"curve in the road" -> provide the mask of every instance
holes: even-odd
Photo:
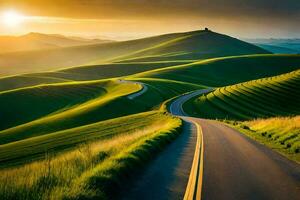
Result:
[[[131,100],[132,100],[140,96],[148,91],[148,86],[146,84],[139,82],[124,80],[119,80],[119,82],[124,83],[129,83],[141,85],[142,89],[134,93],[127,95],[127,98]]]
[[[201,199],[202,193],[202,189],[203,167],[204,144],[202,129],[200,125],[194,121],[194,119],[190,117],[185,117],[188,115],[184,112],[183,108],[183,104],[190,99],[194,97],[199,95],[204,94],[212,90],[213,89],[202,89],[204,90],[199,90],[183,95],[175,100],[174,100],[170,106],[169,110],[171,114],[181,117],[182,119],[188,123],[190,123],[194,124],[197,128],[197,140],[194,155],[193,161],[190,174],[188,183],[186,187],[186,191],[184,196],[184,200],[188,200]]]
[[[190,199],[211,199],[250,200],[254,199],[259,200],[288,200],[298,200],[300,196],[300,166],[268,148],[248,138],[237,131],[221,123],[216,121],[187,117],[183,117],[185,114],[182,108],[183,103],[194,96],[199,95],[205,91],[201,90],[180,97],[173,102],[170,107],[170,113],[180,116],[201,126],[203,136],[202,149],[205,145],[204,157],[200,161],[203,165],[203,174],[198,174],[199,178],[198,182],[202,181],[201,198],[195,194]]]

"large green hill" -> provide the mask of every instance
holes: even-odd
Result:
[[[186,33],[178,34],[178,37],[169,40],[153,46],[149,48],[142,49],[129,55],[117,59],[123,59],[125,58],[135,60],[143,61],[147,61],[156,59],[169,60],[176,60],[180,59],[187,60],[196,60],[203,59],[226,56],[235,55],[260,54],[267,53],[269,52],[258,47],[234,38],[224,35],[210,31],[195,31]]]
[[[0,78],[0,91],[2,91],[48,83],[55,83],[71,81],[95,80],[109,78],[132,75],[136,74],[132,77],[145,78],[156,78],[174,80],[215,87],[233,84],[246,81],[289,72],[299,68],[300,66],[300,55],[268,55],[252,55],[225,57],[210,59],[200,61],[188,60],[160,61],[146,62],[131,62],[94,65],[76,67],[68,68],[50,72],[36,73]]]
[[[177,65],[181,64],[190,63],[190,61],[180,61],[166,62],[163,61],[159,62],[147,62],[125,63],[117,63],[94,65],[82,66],[62,69],[57,71],[48,72],[36,73],[25,74],[0,78],[0,92],[14,89],[19,88],[32,86],[41,84],[58,83],[74,81],[83,81],[104,79],[130,75],[137,73],[164,67]]]
[[[138,59],[139,61],[164,61],[188,59],[194,60],[224,56],[238,55],[255,54],[270,53],[258,47],[222,34],[215,33],[211,31],[195,31],[193,32],[179,33],[169,34],[135,40],[92,45],[41,50],[7,53],[0,54],[0,76],[11,75],[25,73],[39,72],[67,67],[92,64],[98,64],[115,62],[119,62],[123,60]]]

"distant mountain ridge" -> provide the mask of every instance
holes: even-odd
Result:
[[[253,39],[245,39],[245,41],[253,43],[261,43],[265,44],[274,43],[272,44],[278,43],[276,44],[285,43],[300,43],[300,38],[255,38]]]
[[[286,54],[299,54],[300,52],[300,38],[286,38],[288,39],[282,38],[278,38],[262,39],[258,38],[256,39],[245,39],[245,41],[261,47],[273,53],[277,53],[281,54],[285,53]]]
[[[47,34],[32,32],[25,35],[17,36],[0,36],[0,53],[14,52],[19,51],[23,51],[38,50],[55,48],[66,47],[79,46],[83,45],[98,44],[102,43],[111,42],[110,40],[93,39],[89,39],[77,37],[67,36],[56,34]]]
[[[200,30],[191,32],[175,33],[162,35],[127,41],[98,43],[86,45],[61,47],[60,48],[44,49],[36,51],[29,51],[6,53],[0,53],[0,76],[28,73],[40,72],[52,70],[57,70],[62,68],[89,65],[97,65],[105,63],[121,63],[154,62],[161,61],[165,62],[182,61],[187,61],[191,62],[204,59],[210,58],[241,55],[258,54],[270,54],[270,52],[259,47],[245,42],[232,37],[207,30]],[[57,35],[51,36],[51,39],[44,39],[49,35],[43,36],[35,34],[30,34],[25,37],[28,38],[43,38],[42,41],[50,41],[52,45],[59,40],[62,43],[67,43],[61,41],[65,39]]]

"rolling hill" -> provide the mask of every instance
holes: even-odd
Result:
[[[52,133],[58,131],[77,127],[105,120],[132,114],[152,110],[159,107],[162,102],[177,95],[194,90],[203,88],[202,86],[181,82],[156,79],[127,79],[129,80],[142,82],[148,87],[147,91],[143,94],[133,99],[128,99],[126,95],[139,91],[141,86],[132,82],[123,82],[113,79],[94,81],[73,82],[54,84],[47,84],[18,89],[0,93],[0,108],[4,117],[0,126],[0,145],[28,138]],[[30,105],[35,105],[34,108]]]
[[[2,121],[0,129],[6,131],[0,131],[1,143],[5,143],[8,141],[25,138],[60,130],[74,127],[132,113],[136,112],[135,108],[129,109],[124,109],[122,105],[131,102],[125,96],[139,90],[141,86],[130,83],[119,83],[113,80],[96,81],[79,83],[69,83],[49,85],[42,85],[0,93],[1,111],[2,115],[6,117]],[[117,110],[111,109],[119,107]]]
[[[133,75],[130,77],[143,78],[155,78],[172,80],[210,86],[212,87],[228,85],[253,79],[256,79],[268,76],[272,76],[292,71],[299,68],[300,64],[300,55],[252,55],[250,56],[238,56],[204,60],[202,61],[185,60],[145,62],[133,62],[117,63],[94,65],[67,68],[56,71],[39,73],[27,74],[0,78],[0,91],[10,90],[22,87],[27,87],[40,84],[55,83],[73,81],[96,80],[100,79],[113,78]]]
[[[111,136],[124,135],[136,131],[137,128],[150,127],[154,130],[160,127],[157,120],[163,120],[169,118],[169,117],[157,112],[146,112],[113,119],[94,123],[87,125],[55,132],[34,137],[27,138],[16,142],[9,143],[4,145],[0,145],[0,159],[1,161],[0,168],[4,168],[4,164],[15,165],[28,162],[42,158],[45,156],[45,149],[51,150],[51,152],[59,152],[63,150],[78,148],[78,144],[90,141],[103,140],[113,137]],[[124,126],[118,126],[121,122]],[[35,146],[31,146],[34,142]],[[157,125],[156,127],[152,125]]]
[[[219,58],[213,59],[209,59],[188,64],[158,69],[134,75],[132,77],[147,78],[157,78],[173,80],[186,82],[196,84],[204,85],[212,87],[216,87],[234,84],[250,80],[287,73],[300,68],[300,55],[249,55],[245,56],[238,56]]]
[[[258,47],[225,35],[220,34],[209,31],[193,31],[195,32],[178,33],[163,35],[135,40],[81,46],[50,49],[21,52],[5,53],[0,54],[0,76],[4,76],[17,74],[39,72],[52,70],[56,70],[62,68],[83,65],[94,65],[106,63],[125,61],[137,59],[135,62],[155,61],[196,60],[224,56],[255,54],[264,54],[269,52]]]
[[[136,177],[136,173],[157,153],[181,133],[183,123],[179,118],[168,114],[162,103],[167,102],[171,103],[172,98],[190,92],[206,88],[215,88],[213,92],[192,99],[183,105],[188,113],[202,118],[244,120],[277,116],[300,115],[300,55],[274,55],[264,49],[228,36],[205,30],[170,34],[128,41],[87,45],[88,41],[78,38],[67,38],[57,35],[39,35],[34,33],[26,36],[34,40],[28,48],[36,48],[40,45],[41,49],[6,53],[0,53],[0,192],[0,196],[5,199],[112,199],[113,192],[123,188],[129,181],[130,176]],[[292,134],[297,140],[292,145],[294,152],[299,152],[298,134]],[[201,158],[198,147],[193,161],[199,163]],[[197,143],[203,145],[197,126]],[[47,44],[36,41],[37,37],[49,40]],[[233,121],[249,128],[247,123]],[[76,41],[85,45],[75,45]],[[288,138],[289,133],[283,133]]]
[[[41,84],[46,84],[67,82],[74,81],[82,81],[95,80],[120,77],[131,75],[137,73],[159,68],[177,65],[182,64],[190,63],[190,61],[176,61],[168,62],[161,61],[157,62],[147,62],[125,63],[116,63],[97,65],[82,66],[70,68],[62,69],[57,71],[49,72],[35,73],[4,77],[0,79],[0,92],[19,88],[28,87]]]
[[[278,116],[300,115],[300,94],[299,90],[300,82],[300,69],[292,72],[278,76],[255,80],[234,85],[218,88],[214,91],[202,96],[195,100],[194,104],[197,111],[197,115],[205,118],[216,119],[236,119],[241,120],[257,118],[262,118]]]
[[[143,49],[126,56],[123,56],[122,59],[139,59],[148,60],[144,57],[158,57],[162,55],[162,59],[176,60],[180,59],[195,60],[226,56],[233,55],[243,55],[259,53],[266,53],[268,52],[255,46],[231,37],[210,31],[198,31],[186,33],[179,35],[175,38],[151,47],[149,48]]]
[[[179,135],[182,124],[181,120],[172,116],[158,112],[149,112],[115,119],[93,124],[64,132],[59,132],[45,136],[24,140],[20,143],[16,143],[0,146],[0,168],[9,166],[22,165],[16,168],[1,169],[0,186],[0,194],[3,200],[18,199],[45,199],[49,198],[54,199],[113,199],[117,193],[111,191],[122,189],[122,186],[128,182],[128,178],[135,178],[137,168],[142,169],[149,160]],[[44,154],[46,148],[50,152],[55,153],[55,157],[50,157]],[[31,161],[37,161],[29,164],[20,165]],[[95,185],[95,177],[97,180]],[[37,145],[32,146],[33,143]]]

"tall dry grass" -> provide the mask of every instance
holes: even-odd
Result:
[[[271,141],[280,145],[282,145],[288,150],[292,152],[297,154],[300,153],[300,116],[295,116],[293,117],[277,117],[266,119],[258,119],[250,121],[244,122],[243,124],[247,126],[252,130]]]
[[[161,124],[155,124],[129,134],[124,134],[103,141],[86,144],[82,144],[75,150],[56,156],[46,154],[44,160],[25,165],[21,167],[10,169],[5,169],[0,171],[0,193],[1,199],[61,199],[66,198],[77,199],[83,192],[85,196],[101,196],[98,191],[97,195],[90,188],[93,185],[89,185],[89,189],[85,188],[88,183],[83,183],[88,177],[90,178],[95,171],[100,172],[104,170],[108,171],[117,166],[120,158],[125,158],[131,152],[144,145],[147,140],[152,139],[175,128],[179,127],[181,123],[177,119],[171,118],[167,123]],[[105,197],[105,189],[100,191]]]

